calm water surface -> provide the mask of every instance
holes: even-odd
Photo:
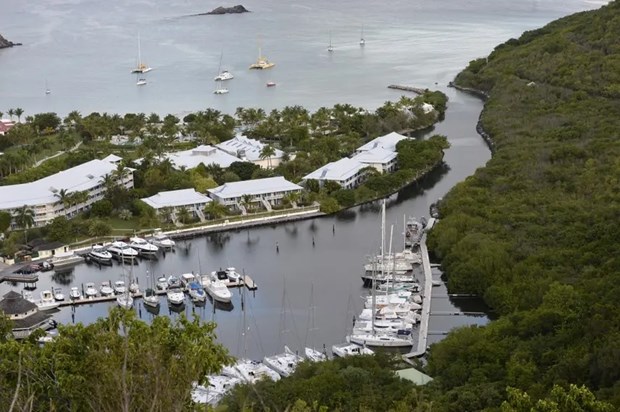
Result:
[[[452,146],[445,155],[446,167],[390,199],[387,222],[396,225],[395,245],[401,245],[403,215],[427,216],[429,205],[488,161],[490,153],[474,130],[482,105],[479,100],[444,87],[469,60],[487,54],[496,44],[566,14],[600,6],[596,1],[501,1],[481,0],[395,1],[387,8],[379,2],[283,2],[251,0],[243,4],[253,13],[227,16],[189,16],[220,5],[190,0],[155,1],[35,0],[3,0],[0,24],[4,36],[25,46],[0,51],[0,110],[20,106],[28,113],[54,111],[63,114],[75,109],[82,111],[181,113],[211,107],[230,113],[238,106],[272,108],[298,104],[314,109],[343,102],[372,109],[401,95],[385,88],[390,82],[437,88],[447,93],[450,100],[445,120],[429,133],[446,133]],[[343,340],[353,315],[361,309],[362,284],[360,276],[365,257],[378,250],[380,239],[379,205],[369,205],[330,217],[193,239],[190,253],[169,253],[155,262],[144,261],[133,267],[133,275],[145,286],[147,270],[156,275],[210,270],[230,266],[245,270],[260,285],[255,294],[247,293],[247,321],[251,328],[247,354],[257,358],[280,350],[284,341],[296,349],[307,343],[330,346]],[[195,309],[188,303],[186,313],[194,311],[204,319],[218,321],[217,338],[235,354],[243,352],[240,342],[241,316],[239,291],[234,292],[233,310],[214,310],[211,304]],[[118,266],[100,268],[80,264],[68,275],[42,274],[38,290],[60,285],[67,293],[70,285],[120,279],[123,269]],[[58,311],[54,318],[62,322],[90,322],[106,314],[111,302]],[[479,302],[465,299],[448,299],[444,287],[434,288],[433,311],[480,311]],[[432,316],[430,331],[445,331],[460,325],[487,323],[486,316]],[[136,60],[138,32],[142,39],[142,57],[156,69],[148,74],[148,85],[139,89],[129,71]],[[236,75],[228,84],[230,95],[213,96],[214,81],[222,51],[224,66]],[[259,40],[265,54],[278,65],[270,71],[256,72],[246,69],[255,59]],[[311,284],[314,288],[317,332],[307,337]],[[358,44],[362,24],[367,44],[362,50]],[[330,33],[336,50],[331,56],[326,51]],[[22,287],[1,284],[0,292]],[[153,316],[135,305],[143,319]],[[279,86],[269,89],[263,85],[271,79]],[[163,297],[161,314],[169,314]],[[46,80],[53,94],[44,95]],[[430,343],[442,338],[432,335]]]

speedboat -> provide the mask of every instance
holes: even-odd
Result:
[[[131,309],[133,306],[133,297],[127,292],[124,293],[119,295],[118,295],[116,299],[118,305],[123,308],[127,309]]]
[[[217,275],[211,274],[209,277],[205,276],[202,283],[205,288],[207,293],[216,301],[224,303],[228,303],[231,302],[232,294],[228,288],[222,281],[218,279]]]
[[[71,287],[69,294],[69,297],[73,300],[77,300],[82,298],[81,292],[80,291],[78,287]]]
[[[332,353],[336,356],[342,357],[362,355],[371,355],[375,353],[371,349],[352,343],[347,342],[347,343],[336,344],[332,346]]]
[[[309,347],[305,347],[304,350],[305,357],[309,360],[313,362],[318,362],[327,360],[327,356],[325,353]]]
[[[109,281],[103,281],[100,288],[100,292],[102,296],[110,296],[114,294],[114,290],[111,286]]]
[[[209,375],[207,378],[208,382],[206,386],[200,385],[195,385],[191,393],[192,400],[194,403],[207,404],[214,406],[235,386],[242,382],[239,378],[220,375]]]
[[[233,79],[234,77],[229,71],[225,70],[224,70],[213,79],[216,81],[224,81]]]
[[[230,267],[226,269],[226,274],[229,280],[233,282],[237,282],[240,281],[241,277],[241,275],[237,272],[236,272],[234,267]]]
[[[172,288],[167,290],[167,299],[170,305],[180,305],[184,304],[185,296],[181,290],[182,289],[176,288]]]
[[[140,86],[148,84],[147,83],[147,82],[145,78],[139,78],[136,83],[136,85]]]
[[[91,249],[88,254],[88,257],[92,260],[102,264],[111,264],[112,254],[108,251],[101,245],[93,245]]]
[[[229,90],[225,88],[217,88],[213,93],[217,95],[228,94],[229,92]]]
[[[170,275],[167,280],[167,287],[170,288],[181,288],[182,286],[181,282],[179,278],[173,275]]]
[[[222,374],[229,376],[238,378],[247,383],[254,384],[263,379],[270,379],[277,381],[281,378],[279,374],[261,362],[245,359],[240,359],[235,365],[222,368]]]
[[[84,261],[84,258],[75,254],[74,252],[67,252],[63,253],[58,253],[53,256],[49,261],[57,273],[60,270],[72,267]]]
[[[119,281],[115,281],[114,284],[113,288],[115,293],[118,294],[122,294],[126,292],[128,290],[127,289],[123,280],[117,280]]]
[[[92,298],[97,296],[98,294],[98,292],[96,288],[94,283],[90,282],[88,283],[86,283],[86,285],[85,294],[87,298]]]
[[[195,275],[192,273],[183,273],[180,278],[181,286],[189,291],[189,287],[190,283],[194,282],[196,279]]]
[[[206,295],[205,291],[200,283],[196,282],[190,282],[187,287],[189,292],[189,294],[193,302],[202,302],[206,301]]]
[[[270,81],[266,83],[266,86],[269,87],[275,87],[276,85],[276,83],[272,81]]]
[[[53,295],[55,300],[58,301],[64,301],[65,299],[65,297],[60,288],[54,288],[53,291]]]
[[[143,297],[143,304],[146,306],[153,308],[159,307],[160,303],[159,296],[155,294],[154,290],[149,288],[148,290],[147,288]]]
[[[150,243],[144,239],[136,236],[130,238],[129,246],[136,250],[139,254],[147,256],[158,254],[157,253],[159,249],[156,245]]]
[[[175,246],[175,242],[172,240],[160,230],[157,230],[153,236],[150,240],[150,242],[154,245],[164,249],[171,249]]]
[[[138,252],[126,243],[121,241],[116,241],[111,243],[107,250],[111,253],[113,257],[120,261],[121,260],[133,261],[134,259],[138,257]]]
[[[163,290],[161,291],[168,289],[168,282],[166,278],[167,277],[162,276],[157,279],[156,288],[159,290]]]
[[[52,310],[58,308],[59,304],[55,299],[51,290],[45,290],[40,293],[41,301],[35,302],[39,310],[43,311],[48,310]]]
[[[266,365],[277,372],[283,377],[287,377],[292,374],[299,363],[303,362],[303,358],[293,352],[286,346],[284,346],[285,352],[277,355],[266,357],[262,360]]]

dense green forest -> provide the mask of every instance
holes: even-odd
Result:
[[[597,397],[620,408],[620,124],[620,3],[614,2],[600,10],[571,15],[498,46],[487,59],[474,60],[454,81],[458,86],[480,90],[489,95],[480,122],[494,144],[494,155],[487,165],[451,191],[441,204],[442,219],[430,236],[429,245],[442,262],[451,291],[477,293],[502,316],[484,328],[475,327],[459,329],[433,348],[427,370],[435,379],[435,399],[439,409],[452,411],[495,410],[508,395],[507,386],[527,392],[532,399],[548,397],[553,385],[587,385]]]

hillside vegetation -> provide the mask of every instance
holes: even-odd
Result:
[[[442,219],[430,237],[430,246],[441,260],[452,292],[477,292],[502,316],[485,328],[463,328],[433,347],[428,369],[440,393],[437,400],[446,411],[496,409],[508,395],[506,386],[526,391],[534,399],[548,397],[554,384],[566,387],[569,383],[588,386],[598,397],[620,408],[620,116],[620,3],[614,2],[599,10],[571,15],[498,46],[487,59],[474,60],[454,81],[458,86],[481,90],[489,95],[480,123],[493,141],[494,155],[487,165],[452,190],[441,205]]]

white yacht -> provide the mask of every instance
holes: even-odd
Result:
[[[140,255],[148,256],[157,254],[159,249],[156,245],[152,244],[144,239],[136,236],[130,238],[129,246],[137,251]]]
[[[58,288],[54,288],[53,291],[53,295],[55,300],[58,301],[64,301],[65,299],[65,297],[63,293],[62,294],[62,289]]]
[[[174,248],[176,243],[160,230],[156,230],[150,241],[153,245],[157,246],[163,249],[170,249]]]
[[[327,360],[327,356],[325,353],[309,347],[305,347],[304,350],[304,354],[307,359],[313,362],[319,362]]]
[[[86,283],[86,287],[85,294],[87,298],[97,297],[98,293],[94,283],[90,282],[88,283]]]
[[[122,294],[118,295],[116,299],[118,305],[123,308],[127,309],[131,309],[133,306],[133,298],[127,291]]]
[[[229,94],[229,90],[226,88],[217,88],[213,93],[217,95]]]
[[[39,310],[43,311],[48,310],[52,310],[58,308],[59,304],[60,303],[55,300],[53,292],[49,290],[45,290],[40,293],[41,301],[35,302]]]
[[[200,283],[196,282],[191,282],[187,287],[190,296],[193,302],[205,302],[206,300],[207,295],[204,289]]]
[[[347,339],[352,343],[374,347],[411,347],[413,344],[410,334],[403,334],[403,335],[377,331],[376,326],[373,333],[372,326],[370,332],[355,334],[350,335]]]
[[[114,294],[114,290],[111,286],[109,281],[103,281],[100,288],[100,292],[102,296],[110,296]]]
[[[234,267],[228,267],[226,270],[226,274],[229,280],[233,282],[238,282],[240,279],[241,281],[241,274],[237,273]]]
[[[284,346],[285,352],[280,354],[277,354],[273,356],[266,356],[263,360],[264,364],[277,372],[283,377],[287,377],[291,375],[295,370],[299,363],[303,362],[303,358],[290,350],[288,346]]]
[[[180,278],[181,286],[187,290],[189,290],[189,285],[196,280],[196,276],[192,273],[185,273],[180,276]]]
[[[181,305],[184,303],[185,297],[184,293],[178,288],[172,288],[167,290],[167,299],[170,305]]]
[[[147,82],[145,78],[138,78],[136,82],[136,85],[140,86],[148,84],[147,83]]]
[[[242,382],[239,378],[220,375],[207,375],[208,382],[206,386],[200,385],[195,385],[191,393],[192,400],[194,403],[207,404],[214,406],[235,386]]]
[[[223,70],[213,79],[216,81],[225,81],[233,79],[234,77],[229,71],[225,70]]]
[[[270,379],[277,381],[281,378],[279,374],[261,362],[245,359],[240,359],[235,365],[226,367],[223,368],[222,373],[226,376],[230,376],[238,378],[247,383],[254,384],[260,380],[265,379]]]
[[[107,264],[111,263],[112,254],[105,249],[102,245],[93,245],[91,249],[88,254],[91,260],[98,262],[98,263]]]
[[[336,356],[343,357],[361,355],[371,355],[375,352],[368,348],[352,343],[346,342],[348,343],[336,344],[332,346],[332,353]]]
[[[132,261],[138,257],[138,252],[126,243],[121,241],[114,241],[108,246],[107,250],[111,253],[113,257],[120,261],[121,260]]]
[[[75,300],[81,299],[82,297],[82,295],[78,287],[71,287],[69,294],[70,299]]]
[[[65,252],[61,253],[56,253],[48,262],[53,265],[54,269],[57,271],[68,268],[72,267],[80,263],[84,262],[84,258],[75,254],[74,252]]]
[[[176,276],[172,275],[170,275],[167,280],[168,289],[169,288],[181,288],[182,286],[180,279]]]
[[[165,276],[158,277],[156,287],[159,290],[167,290],[168,288],[168,282]]]
[[[113,290],[114,288],[114,293],[118,294],[122,294],[126,293],[127,289],[127,288],[124,281],[122,280],[118,280],[114,282]]]
[[[203,276],[202,283],[207,293],[216,301],[224,303],[228,303],[231,302],[232,294],[228,287],[218,278],[214,271],[210,276]]]

